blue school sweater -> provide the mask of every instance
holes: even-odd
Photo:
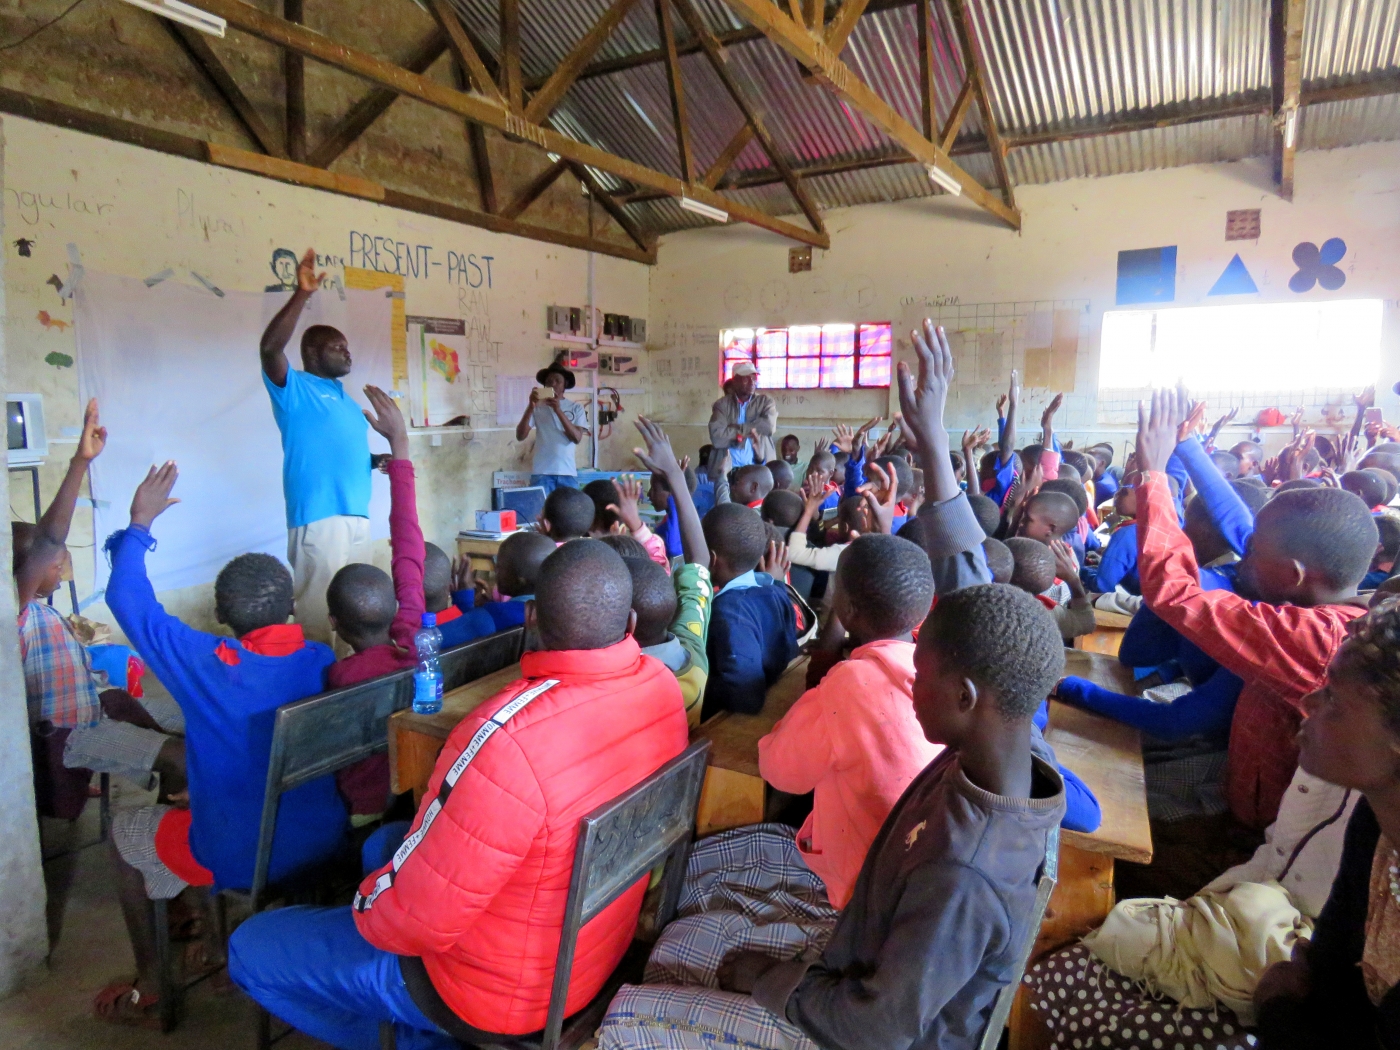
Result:
[[[757,585],[725,590],[714,597],[707,647],[710,668],[702,710],[702,720],[724,710],[750,714],[761,711],[768,687],[774,684],[798,653],[796,638],[796,615],[785,586],[764,573],[753,573]]]
[[[442,637],[442,646],[444,650],[496,632],[495,624],[488,612],[484,608],[463,611],[461,615],[445,623],[441,623],[437,625]]]
[[[146,573],[145,558],[156,542],[147,530],[134,526],[114,533],[104,545],[112,564],[105,600],[134,648],[178,702],[186,721],[186,760],[191,815],[190,844],[194,857],[213,873],[217,888],[248,889],[251,885],[269,761],[275,711],[281,705],[322,692],[325,672],[336,659],[330,647],[313,641],[288,656],[262,656],[243,649],[237,640],[194,630],[166,612],[157,600]],[[343,845],[348,815],[330,774],[281,795],[268,879],[274,883],[304,868],[330,859]]]

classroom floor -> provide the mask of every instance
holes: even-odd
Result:
[[[96,844],[99,833],[99,801],[93,798],[75,823],[44,819],[42,833],[45,854],[51,856],[79,846],[72,854],[45,862],[51,950],[48,967],[35,974],[21,991],[0,1002],[0,1029],[6,1050],[180,1050],[252,1046],[255,1040],[253,1003],[231,986],[219,989],[212,980],[202,982],[187,993],[183,1021],[169,1036],[152,1030],[111,1025],[93,1018],[90,999],[111,980],[134,973],[133,958],[112,882],[106,844]],[[147,804],[153,796],[114,778],[112,784],[112,809]],[[312,1050],[326,1045],[295,1032],[277,1044],[280,1050]]]

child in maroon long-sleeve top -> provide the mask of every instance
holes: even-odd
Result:
[[[1241,824],[1258,832],[1274,820],[1298,761],[1297,734],[1304,715],[1303,698],[1321,686],[1331,662],[1347,636],[1347,624],[1367,610],[1356,592],[1377,545],[1377,529],[1368,507],[1355,494],[1329,487],[1277,493],[1260,511],[1238,572],[1238,592],[1202,589],[1191,543],[1182,532],[1164,471],[1168,459],[1184,437],[1190,404],[1183,390],[1156,392],[1149,415],[1141,408],[1137,450],[1138,566],[1144,600],[1155,614],[1245,682],[1233,716],[1228,745],[1227,797],[1232,816]]]
[[[384,391],[369,385],[364,390],[377,415],[365,414],[372,427],[389,441],[391,450],[387,468],[391,487],[390,534],[393,579],[375,566],[359,563],[344,566],[333,576],[327,594],[330,622],[337,635],[355,651],[326,670],[328,688],[343,687],[417,664],[414,640],[425,610],[424,579],[425,544],[417,518],[414,468],[409,458],[407,428],[400,409]],[[337,773],[337,784],[350,806],[352,817],[382,813],[388,796],[389,774],[387,755],[379,753]]]

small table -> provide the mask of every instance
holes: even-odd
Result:
[[[444,694],[442,710],[432,715],[417,714],[410,709],[397,712],[389,718],[387,728],[391,789],[396,794],[412,790],[416,803],[420,802],[431,776],[438,756],[448,737],[458,724],[482,703],[522,677],[519,662]]]
[[[1117,657],[1123,638],[1132,618],[1125,614],[1095,608],[1094,612],[1096,628],[1091,634],[1079,637],[1075,642],[1075,648]]]

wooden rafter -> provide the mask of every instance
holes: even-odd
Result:
[[[504,100],[498,87],[457,15],[447,0],[428,0],[429,10],[447,39],[447,44],[468,80],[469,86],[503,105]]]
[[[932,0],[918,0],[916,17],[917,25],[917,39],[920,81],[920,110],[923,136],[932,141],[939,133],[937,122],[937,99],[934,69],[934,50],[932,34]],[[951,144],[944,142],[945,153]]]
[[[306,158],[306,163],[318,167],[327,167],[345,152],[392,104],[398,97],[397,93],[383,88],[374,88],[354,104],[350,109]],[[425,73],[448,47],[447,36],[439,29],[435,29],[424,39],[403,66],[417,74]]]
[[[984,57],[977,39],[975,27],[966,0],[947,0],[954,27],[963,56],[965,72],[970,76],[975,72],[976,98],[994,169],[1006,206],[1015,209],[1014,189],[1006,159],[1007,149],[1000,136],[988,91],[989,83]]]
[[[936,167],[958,182],[964,196],[1016,229],[1020,228],[1020,212],[988,191],[952,160],[946,151],[926,138],[883,99],[858,78],[831,50],[766,0],[726,0],[728,5],[799,61],[820,73],[836,93],[861,112],[919,162]]]
[[[524,112],[525,119],[532,123],[540,123],[550,114],[598,50],[626,16],[636,0],[614,0],[610,7],[580,40],[554,71],[546,82],[531,99]]]
[[[568,166],[571,173],[586,187],[591,198],[601,205],[640,249],[649,251],[652,246],[637,225],[616,200],[598,181],[587,168],[574,162],[569,162]]]
[[[939,140],[941,148],[946,152],[951,151],[974,97],[976,90],[976,71],[969,71],[956,98]]]
[[[253,141],[267,154],[282,157],[286,155],[282,145],[209,45],[207,36],[191,28],[164,18],[157,18],[219,94]]]
[[[501,92],[510,111],[515,114],[520,114],[523,107],[523,85],[521,72],[519,0],[500,0],[500,29],[501,53],[499,74]]]
[[[702,185],[712,189],[716,187],[738,157],[752,140],[754,136],[753,126],[746,122],[733,137],[721,152],[701,180]]]
[[[680,166],[683,182],[692,183],[695,177],[685,96],[676,45],[670,0],[654,0],[659,32],[666,57],[666,69]]]
[[[264,177],[374,201],[409,212],[431,216],[497,232],[655,265],[655,251],[645,252],[631,246],[511,220],[454,204],[390,189],[369,180],[334,173],[261,154],[221,146],[185,135],[161,130],[108,115],[0,88],[0,112],[203,163],[211,163]]]
[[[471,158],[481,209],[488,214],[497,212],[497,198],[489,151],[484,129],[481,125],[469,120],[463,120],[464,130]],[[454,79],[460,89],[466,91],[469,86],[468,74],[460,64],[454,61],[453,67]]]
[[[838,56],[844,48],[859,19],[869,5],[869,0],[844,0],[831,22],[824,27],[825,4],[816,0],[812,0],[807,23],[813,32],[825,34],[827,45]],[[820,78],[808,68],[799,65],[802,77],[810,83],[818,83]]]
[[[515,198],[500,211],[502,218],[515,219],[527,209],[567,170],[568,162],[561,158],[542,171],[518,192]]]
[[[709,62],[732,99],[740,109],[775,169],[783,174],[783,181],[815,231],[824,235],[825,229],[820,213],[805,187],[793,173],[765,125],[764,116],[760,104],[741,88],[729,66],[729,55],[713,36],[689,0],[674,0],[675,5],[692,36],[699,40]],[[768,5],[774,13],[805,34],[807,32]]]
[[[302,27],[271,15],[239,0],[201,0],[202,9],[225,19],[231,27],[431,105],[529,142],[542,150],[610,174],[635,185],[658,189],[674,197],[687,196],[725,211],[735,220],[749,223],[797,241],[825,249],[830,246],[827,234],[808,230],[700,186],[687,185],[679,179],[528,122],[478,95],[468,94]]]
[[[285,120],[286,156],[297,162],[305,161],[307,153],[305,71],[303,56],[288,50],[283,54],[285,98]],[[303,0],[283,0],[283,14],[288,22],[300,24],[303,20]]]
[[[1269,30],[1271,78],[1271,114],[1273,126],[1273,172],[1282,198],[1291,201],[1293,197],[1294,167],[1302,91],[1302,42],[1305,8],[1305,0],[1270,0]]]

